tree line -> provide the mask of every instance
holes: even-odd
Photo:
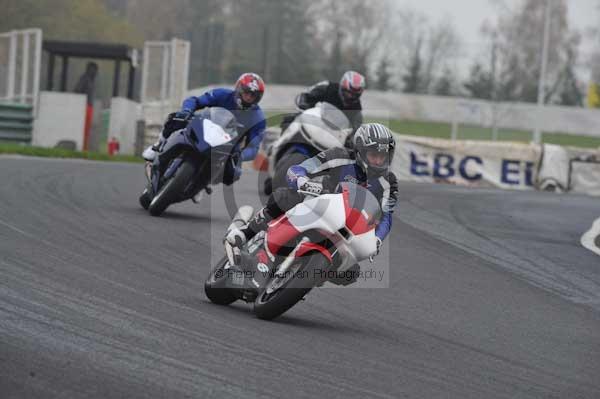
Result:
[[[262,75],[268,83],[307,85],[323,79],[337,80],[345,69],[353,69],[366,74],[370,89],[399,90],[409,93],[463,96],[499,101],[536,101],[544,16],[544,2],[537,0],[521,0],[514,9],[498,9],[496,20],[482,23],[480,39],[485,41],[484,52],[472,60],[464,80],[464,42],[450,20],[430,21],[423,14],[390,0],[351,0],[337,1],[315,0],[144,0],[7,0],[0,18],[0,30],[36,26],[44,29],[46,37],[124,42],[139,47],[144,40],[163,40],[177,37],[192,41],[190,83],[192,87],[221,82],[231,82],[244,71],[254,71]],[[551,0],[551,31],[545,102],[568,105],[582,105],[583,94],[575,72],[579,59],[580,34],[567,25],[568,0]]]

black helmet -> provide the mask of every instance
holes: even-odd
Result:
[[[353,142],[355,153],[357,163],[369,177],[376,177],[384,175],[387,171],[393,159],[395,147],[395,141],[392,133],[388,128],[381,124],[377,123],[370,123],[361,125],[354,135]]]

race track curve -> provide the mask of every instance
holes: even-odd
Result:
[[[220,240],[229,219],[221,189],[199,204],[173,205],[161,219],[148,216],[136,202],[143,184],[142,165],[8,157],[0,157],[0,169],[4,178],[0,191],[0,398],[301,398],[600,398],[600,257],[580,246],[580,237],[600,214],[598,198],[530,192],[467,189],[453,186],[403,183],[392,233],[378,262],[389,260],[388,288],[372,289],[349,288],[313,290],[305,300],[275,322],[260,321],[252,315],[250,306],[241,302],[228,307],[215,306],[206,300],[202,287],[211,262],[221,255]],[[235,187],[236,202],[257,204],[258,175],[249,171]]]

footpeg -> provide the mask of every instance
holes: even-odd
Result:
[[[208,186],[203,190],[201,191],[192,198],[192,201],[197,204],[198,203],[205,197],[205,194],[208,195],[212,194],[212,188]]]

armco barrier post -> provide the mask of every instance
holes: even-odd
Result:
[[[138,120],[136,123],[136,127],[135,144],[134,149],[135,147],[135,155],[139,156],[143,153],[144,147],[145,135],[146,125],[144,120]]]

